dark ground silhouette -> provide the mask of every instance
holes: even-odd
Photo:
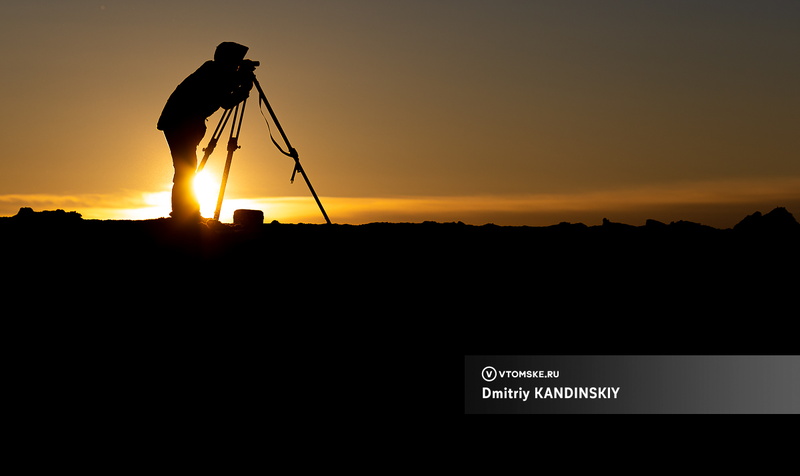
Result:
[[[463,354],[788,354],[797,349],[796,328],[800,226],[787,210],[779,208],[765,214],[753,213],[731,229],[722,230],[685,221],[632,226],[605,220],[598,227],[568,222],[545,227],[472,226],[459,223],[375,223],[364,225],[265,224],[247,227],[228,225],[177,232],[168,219],[137,221],[82,220],[78,213],[21,211],[17,216],[0,218],[4,277],[3,294],[12,372],[19,372],[17,390],[40,418],[72,428],[88,413],[100,427],[106,413],[115,415],[115,424],[143,425],[154,418],[182,425],[213,425],[209,418],[259,420],[281,408],[336,408],[339,414],[387,410],[379,397],[355,399],[345,390],[360,383],[404,408],[419,400],[411,381],[440,386],[443,368],[458,369]],[[461,401],[459,371],[454,371],[455,399]],[[451,368],[441,364],[442,355],[456,358]]]
[[[471,226],[460,223],[376,223],[361,225],[266,224],[246,227],[230,225],[175,232],[170,220],[120,221],[83,220],[77,212],[21,210],[16,217],[0,218],[0,229],[8,276],[7,300],[31,309],[49,309],[50,320],[78,308],[82,318],[115,319],[157,317],[161,327],[165,317],[195,321],[223,316],[243,322],[269,322],[269,326],[296,325],[301,320],[310,332],[374,330],[387,337],[408,335],[488,351],[543,349],[566,352],[630,350],[656,352],[676,348],[699,352],[709,349],[778,349],[796,308],[798,242],[800,225],[786,209],[780,207],[766,214],[753,213],[731,229],[722,230],[686,221],[665,224],[649,219],[643,227],[605,221],[596,227],[568,222],[546,227]]]

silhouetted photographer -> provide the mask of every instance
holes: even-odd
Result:
[[[230,109],[248,97],[254,81],[254,69],[259,63],[244,59],[249,48],[233,42],[223,42],[216,48],[214,59],[206,62],[180,84],[170,96],[162,112],[157,125],[158,129],[163,131],[170,149],[175,170],[172,193],[172,218],[182,223],[198,223],[202,220],[199,205],[193,189],[193,182],[197,165],[197,147],[205,135],[206,129],[205,120],[220,108]]]

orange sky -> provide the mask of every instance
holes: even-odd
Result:
[[[782,206],[800,215],[800,95],[796,86],[800,83],[800,3],[793,1],[526,1],[230,1],[221,6],[189,1],[29,1],[3,7],[2,126],[4,154],[0,168],[0,216],[14,215],[19,207],[77,210],[86,218],[154,218],[167,215],[172,168],[167,145],[154,123],[174,86],[211,56],[220,41],[237,41],[250,47],[249,57],[263,63],[256,73],[334,223],[423,220],[542,225],[568,221],[598,224],[602,218],[638,224],[649,218],[667,221],[686,219],[726,227],[752,212]],[[222,216],[228,222],[234,208],[263,208],[267,220],[324,222],[301,179],[289,185],[292,163],[271,146],[263,120],[251,100],[234,161]],[[213,155],[207,170],[218,178],[225,152],[223,147]]]

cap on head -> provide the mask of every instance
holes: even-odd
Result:
[[[232,42],[223,42],[217,46],[214,55],[214,61],[225,63],[238,63],[243,60],[249,48],[243,45]]]

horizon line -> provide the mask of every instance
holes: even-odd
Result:
[[[606,218],[613,222],[641,222],[651,219],[667,223],[680,220],[691,221],[719,228],[729,228],[745,217],[757,211],[767,212],[780,206],[790,211],[800,209],[800,176],[768,179],[726,179],[677,183],[585,192],[536,194],[491,194],[424,196],[351,197],[321,196],[321,200],[333,222],[343,224],[362,224],[380,222],[461,222],[477,225],[491,223],[499,225],[535,226],[550,225],[563,222],[594,223]],[[79,212],[85,219],[153,219],[170,216],[170,192],[147,192],[124,190],[117,194],[0,194],[0,216],[14,216],[22,206],[42,210],[60,209]],[[312,223],[324,220],[311,195],[276,197],[238,197],[234,195],[223,202],[221,221],[231,222],[234,209],[261,209],[266,221]],[[204,216],[211,216],[204,208]]]

